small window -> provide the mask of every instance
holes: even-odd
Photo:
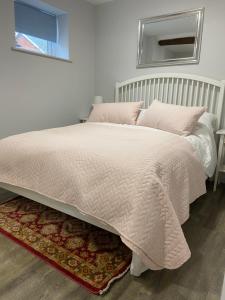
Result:
[[[43,9],[43,1],[42,4],[42,8],[36,6],[30,5],[28,0],[26,2],[18,0],[14,0],[15,16],[15,37],[16,43],[15,48],[35,52],[40,54],[52,56],[67,59],[69,58],[68,43],[68,17],[66,13],[58,10],[54,12],[54,10],[51,6],[51,11]],[[36,3],[40,2],[36,0]]]

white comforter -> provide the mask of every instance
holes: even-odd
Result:
[[[214,173],[217,161],[217,152],[216,145],[214,137],[213,129],[203,124],[199,123],[197,128],[193,135],[191,135],[184,138],[191,143],[197,154],[204,168],[205,172],[208,177],[212,177]]]

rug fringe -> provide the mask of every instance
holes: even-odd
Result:
[[[130,267],[130,264],[125,270],[125,271],[121,273],[117,276],[116,276],[109,281],[107,285],[104,289],[99,291],[99,295],[102,295],[107,292],[113,282],[121,278],[129,271]]]

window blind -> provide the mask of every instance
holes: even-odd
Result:
[[[31,6],[19,1],[15,1],[15,28],[16,32],[22,33],[43,39],[49,41],[53,42],[57,42],[57,17],[41,10],[38,8]]]

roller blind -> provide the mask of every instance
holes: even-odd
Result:
[[[43,39],[48,41],[57,42],[57,17],[41,10],[40,9],[26,4],[19,1],[15,1],[15,26],[16,32],[22,33]]]

